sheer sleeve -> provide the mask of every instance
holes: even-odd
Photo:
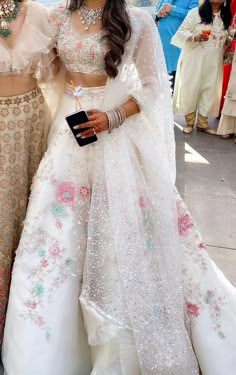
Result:
[[[32,20],[29,20],[33,28],[37,25],[36,18],[38,18],[39,26],[38,30],[34,30],[34,33],[28,30],[32,38],[32,43],[30,48],[28,44],[27,46],[30,51],[34,51],[34,42],[36,48],[40,48],[40,42],[42,42],[41,48],[39,49],[38,60],[35,71],[34,76],[38,81],[46,81],[54,77],[54,67],[53,62],[56,56],[54,49],[55,45],[49,22],[49,15],[48,8],[37,3],[32,3],[36,9],[34,10]],[[44,41],[42,38],[43,35]]]
[[[160,61],[162,54],[160,42],[157,30],[155,25],[151,17],[147,14],[141,14],[142,29],[141,28],[140,33],[134,49],[133,60],[137,69],[138,74],[141,85],[132,93],[139,102],[140,100],[140,105],[147,106],[150,102],[150,95],[154,97],[160,94],[160,84],[164,79],[166,84],[168,80],[164,60]],[[157,48],[158,50],[158,56],[154,56],[157,54]],[[158,57],[159,62],[158,62],[156,57]],[[168,96],[171,95],[169,91]],[[144,91],[146,94],[144,97]]]
[[[190,11],[184,20],[180,27],[172,38],[171,43],[177,47],[182,48],[184,47],[189,37],[193,35],[193,32],[194,28],[199,21],[199,17],[198,8],[195,8]]]
[[[149,123],[157,130],[156,135],[164,137],[164,142],[166,146],[167,157],[170,163],[170,166],[173,177],[175,180],[175,146],[174,133],[173,129],[174,125],[170,86],[161,43],[157,29],[152,17],[145,12],[137,11],[137,15],[139,20],[138,24],[140,29],[135,32],[138,36],[134,49],[133,60],[137,70],[138,78],[137,83],[134,88],[130,91],[130,96],[134,97],[139,104],[140,108],[147,118]]]
[[[16,74],[33,75],[38,80],[46,80],[53,77],[53,69],[52,62],[55,57],[55,53],[53,49],[54,45],[49,20],[48,9],[40,3],[30,1],[27,4],[28,9],[27,10],[25,21],[15,45],[13,49],[9,49],[3,44],[0,43],[0,74],[6,75],[11,74]]]

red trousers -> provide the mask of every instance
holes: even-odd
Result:
[[[227,89],[229,80],[232,66],[232,64],[225,64],[222,66],[223,72],[223,76],[222,89],[222,93],[220,105],[220,113],[223,107],[224,101],[224,99]]]

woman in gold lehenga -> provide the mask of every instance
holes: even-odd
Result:
[[[50,78],[52,74],[51,63],[55,57],[52,48],[51,32],[48,25],[46,8],[37,3],[23,2],[16,0],[0,0],[0,344],[1,344],[9,291],[11,270],[14,257],[14,253],[19,241],[22,223],[25,215],[31,181],[43,154],[45,142],[45,103],[43,94],[37,84],[38,80]]]

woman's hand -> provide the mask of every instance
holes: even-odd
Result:
[[[108,120],[106,113],[95,109],[94,109],[87,111],[89,122],[82,124],[74,126],[74,129],[77,129],[90,128],[80,133],[76,136],[82,138],[82,139],[90,137],[94,135],[103,131],[108,130],[109,125]]]
[[[207,41],[209,39],[209,35],[202,33],[198,33],[192,36],[192,41],[199,42]]]
[[[159,18],[163,18],[164,17],[171,11],[172,7],[170,4],[166,3],[164,3],[157,14],[158,19]]]
[[[157,16],[158,18],[162,18],[166,16],[166,11],[161,8],[157,14]]]
[[[164,3],[161,8],[161,10],[165,11],[167,13],[171,12],[172,8],[172,5],[167,3]]]

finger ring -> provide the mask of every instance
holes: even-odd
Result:
[[[93,128],[94,136],[96,133],[96,132],[95,128]]]

